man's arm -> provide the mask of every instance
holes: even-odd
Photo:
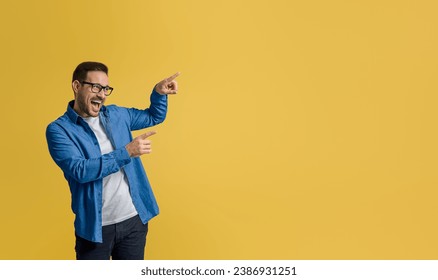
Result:
[[[150,107],[144,110],[140,110],[132,108],[129,111],[131,122],[131,130],[136,130],[145,128],[153,126],[163,122],[166,116],[167,112],[167,95],[172,94],[176,94],[178,90],[178,85],[175,79],[181,74],[178,71],[177,73],[157,83],[152,92],[150,98],[151,103]]]
[[[85,158],[77,146],[77,145],[58,124],[52,123],[47,127],[46,136],[50,154],[57,165],[62,169],[66,176],[71,178],[80,183],[85,183],[97,180],[116,172],[122,167],[132,161],[130,155],[125,147],[115,150],[107,154],[94,158]]]
[[[142,110],[134,108],[129,108],[128,111],[130,119],[130,131],[138,130],[154,126],[164,121],[166,117],[167,111],[167,104],[168,104],[166,95],[161,95],[157,92],[154,89],[150,96],[150,107],[146,109]]]

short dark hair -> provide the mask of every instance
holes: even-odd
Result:
[[[108,67],[102,63],[98,62],[86,61],[88,62],[83,62],[79,64],[76,68],[73,73],[72,82],[76,80],[81,81],[85,80],[87,77],[87,73],[90,71],[101,71],[108,75]]]

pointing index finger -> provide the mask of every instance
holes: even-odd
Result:
[[[149,131],[141,135],[141,138],[144,139],[148,138],[148,137],[153,135],[156,134],[156,131]]]
[[[175,74],[171,76],[166,79],[164,79],[168,82],[170,82],[176,78],[182,73],[178,72],[176,73]]]

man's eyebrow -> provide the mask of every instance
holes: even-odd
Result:
[[[111,87],[108,85],[104,86],[104,85],[99,84],[101,83],[92,83],[92,84],[101,86],[102,87]]]

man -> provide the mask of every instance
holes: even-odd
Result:
[[[177,83],[174,79],[180,74],[178,73],[156,84],[150,96],[150,107],[143,110],[112,105],[104,106],[105,100],[113,91],[108,82],[108,69],[104,64],[97,62],[83,62],[77,66],[73,74],[72,85],[74,100],[70,101],[64,115],[47,126],[46,134],[49,150],[53,159],[62,170],[70,188],[72,200],[72,209],[75,215],[76,259],[144,259],[144,253],[149,220],[158,214],[159,210],[153,193],[139,156],[151,153],[151,142],[148,138],[156,132],[150,131],[132,139],[131,131],[151,127],[164,121],[167,111],[167,95],[177,93]]]

